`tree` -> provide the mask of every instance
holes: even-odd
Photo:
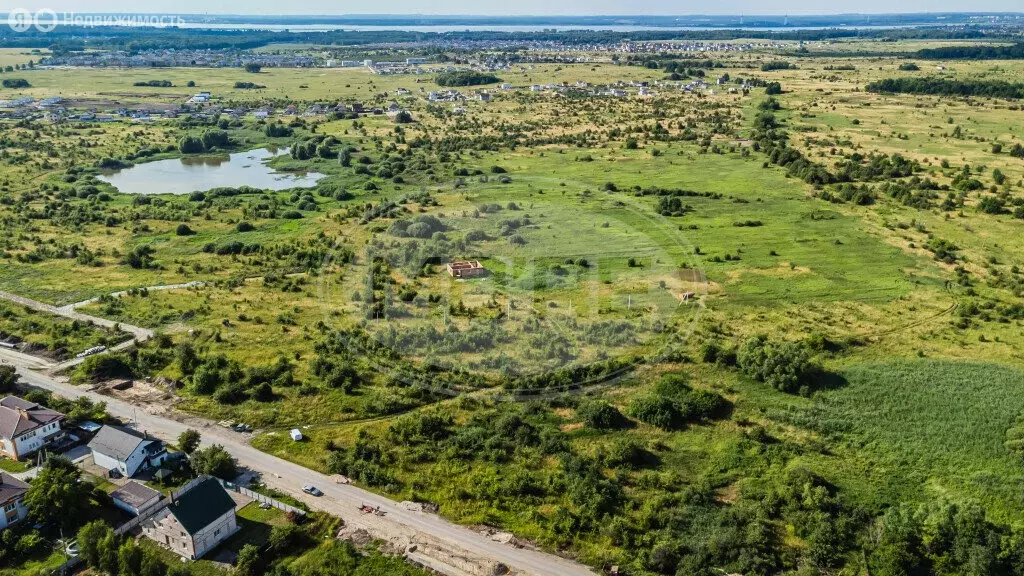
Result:
[[[249,73],[259,73],[261,70],[261,65],[254,63],[249,63],[244,65],[244,70]]]
[[[608,430],[622,427],[625,422],[625,420],[619,410],[613,406],[605,402],[599,401],[589,401],[581,405],[577,410],[577,414],[586,426],[601,430]]]
[[[220,445],[215,445],[201,450],[197,450],[191,455],[190,460],[194,471],[198,474],[208,474],[226,480],[231,480],[237,476],[237,468],[234,458]]]
[[[14,366],[4,365],[0,367],[0,394],[8,394],[13,392],[18,381],[18,376]]]
[[[201,136],[201,140],[204,150],[211,150],[215,148],[222,148],[230,146],[232,143],[228,133],[222,130],[215,130],[211,129],[203,132]]]
[[[191,375],[200,364],[200,359],[192,344],[188,342],[183,342],[176,347],[175,356],[175,361],[182,374],[187,375]]]
[[[181,154],[192,154],[204,152],[203,142],[197,136],[187,135],[180,138],[178,147]]]
[[[166,572],[166,576],[191,576],[191,572],[188,566],[189,565],[179,564],[176,563],[168,566]]]
[[[121,545],[118,551],[118,568],[119,576],[141,576],[142,558],[143,560],[142,550],[130,539],[126,539]]]
[[[88,523],[80,528],[77,534],[77,541],[81,558],[89,567],[99,567],[99,556],[100,544],[111,530],[109,526],[101,520],[95,520]]]
[[[683,417],[676,402],[661,395],[650,395],[636,398],[630,404],[628,410],[631,415],[641,421],[664,430],[674,430],[683,425]]]
[[[93,484],[82,481],[80,470],[69,460],[58,455],[49,458],[29,487],[23,502],[29,510],[30,519],[44,524],[53,523],[70,529],[91,505],[91,494]]]
[[[812,379],[821,369],[813,362],[806,344],[796,342],[772,343],[764,335],[748,338],[737,353],[737,363],[744,373],[755,380],[765,383],[781,391],[791,393],[807,390],[813,384]]]
[[[167,568],[156,551],[148,549],[143,549],[143,555],[140,570],[140,576],[165,576]]]
[[[237,576],[256,576],[262,572],[259,568],[261,562],[259,548],[252,544],[245,544],[239,551],[236,562],[234,571]]]
[[[118,576],[119,560],[119,552],[120,546],[119,537],[111,530],[105,534],[98,544],[98,568],[104,572],[112,576]]]
[[[193,454],[200,444],[201,438],[201,433],[193,429],[188,429],[181,433],[178,438],[178,445],[182,452],[189,455]]]
[[[268,539],[268,544],[270,548],[274,553],[279,554],[285,553],[290,549],[300,533],[299,527],[292,524],[283,524],[285,525],[274,526],[272,529]]]

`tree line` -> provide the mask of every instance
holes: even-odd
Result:
[[[1010,99],[1024,98],[1024,84],[1014,83],[998,80],[975,80],[965,81],[934,77],[919,78],[911,77],[889,78],[869,83],[866,87],[868,91],[878,93],[897,93],[922,94],[948,96],[971,96]]]
[[[1024,43],[1018,43],[1008,46],[962,45],[923,49],[916,51],[915,56],[922,59],[941,60],[992,60],[1001,59],[1005,60],[1024,59]]]

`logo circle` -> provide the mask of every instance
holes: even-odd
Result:
[[[58,26],[58,15],[53,9],[45,8],[36,12],[35,17],[35,27],[39,32],[46,33],[53,31]]]
[[[29,10],[22,8],[12,9],[8,14],[8,24],[13,31],[18,32],[25,32],[30,29],[33,24],[33,15]]]

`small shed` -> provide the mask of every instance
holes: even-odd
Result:
[[[290,436],[293,441],[299,441],[303,440],[303,434],[298,428],[290,430]]]
[[[140,512],[156,504],[162,497],[161,493],[138,482],[134,481],[130,481],[111,493],[114,505],[134,516],[138,516]]]

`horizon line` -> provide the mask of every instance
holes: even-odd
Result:
[[[411,17],[428,19],[435,18],[627,18],[666,18],[781,17],[785,16],[800,17],[837,17],[898,16],[953,15],[970,16],[1015,15],[1024,16],[1024,11],[953,11],[873,12],[804,12],[744,13],[666,13],[637,14],[621,13],[539,14],[496,14],[462,13],[439,14],[425,13],[271,13],[207,12],[203,13],[156,11],[95,11],[53,10],[58,13],[67,13],[105,15],[122,14],[162,14],[180,16],[207,17],[213,16],[226,17],[246,17],[251,16],[288,18],[292,17],[367,18],[407,18]],[[0,15],[9,15],[11,11],[0,11]]]

